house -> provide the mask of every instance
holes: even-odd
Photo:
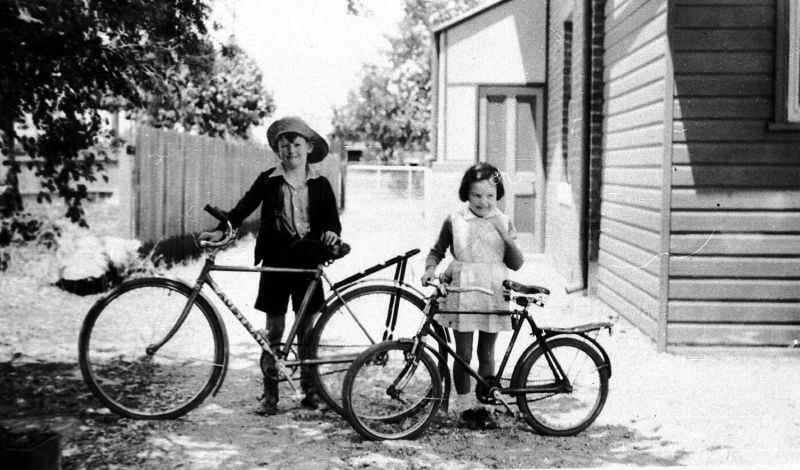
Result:
[[[434,133],[435,153],[431,182],[426,189],[426,197],[433,191],[428,201],[438,223],[452,208],[441,201],[457,201],[458,185],[463,172],[476,161],[487,161],[509,176],[506,183],[508,195],[501,201],[502,209],[513,218],[518,231],[520,245],[526,252],[542,252],[544,248],[544,151],[546,76],[547,0],[509,0],[488,2],[434,29],[436,54],[433,67],[435,123]]]
[[[541,171],[534,170],[536,181],[533,225],[544,232],[542,251],[552,258],[560,272],[577,286],[583,286],[653,339],[662,351],[743,346],[784,347],[800,336],[800,36],[800,2],[785,0],[748,0],[717,2],[698,0],[508,0],[490,2],[436,29],[436,163],[472,147],[472,159],[491,161],[492,151],[482,151],[496,139],[510,136],[511,111],[489,98],[498,85],[508,86],[506,65],[487,68],[473,83],[476,99],[455,88],[462,83],[449,72],[483,60],[536,61],[546,75],[526,78],[525,87],[541,87],[543,98]],[[524,45],[506,42],[500,53],[497,44],[459,55],[454,39],[470,25],[476,38],[498,27],[502,10],[516,16],[504,24],[545,24],[546,38],[537,37]],[[456,127],[477,137],[454,146],[447,135]],[[454,112],[475,115],[475,126],[451,121]],[[506,175],[518,186],[517,176],[506,167]],[[525,215],[514,211],[517,225]]]

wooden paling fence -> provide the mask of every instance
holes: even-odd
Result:
[[[145,127],[140,127],[137,133],[136,146],[136,157],[133,170],[134,192],[134,229],[136,238],[145,241],[163,240],[170,237],[188,234],[213,227],[216,221],[202,210],[207,203],[226,209],[231,208],[260,172],[275,164],[275,157],[263,147],[252,144],[233,143],[223,140]]]
[[[247,142],[235,142],[142,126],[137,130],[135,162],[133,166],[134,236],[147,244],[158,242],[160,246],[158,251],[168,258],[181,258],[196,251],[190,234],[214,227],[217,222],[202,209],[208,203],[225,210],[232,208],[261,172],[277,164],[277,157],[265,146]],[[319,165],[320,172],[328,178],[339,196],[341,185],[338,155],[331,155]],[[259,210],[248,219],[244,231],[257,226]]]

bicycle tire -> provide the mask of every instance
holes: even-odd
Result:
[[[559,337],[547,340],[547,346],[569,380],[572,390],[568,393],[540,392],[521,393],[517,395],[517,404],[527,423],[540,434],[554,436],[572,436],[584,430],[597,418],[605,403],[608,392],[608,374],[603,360],[592,347],[579,339],[568,337]],[[544,350],[540,345],[535,344],[521,355],[512,376],[512,388],[522,388],[527,386],[555,384],[555,376]],[[560,419],[568,420],[562,423]]]
[[[442,382],[437,363],[426,351],[421,351],[418,362],[410,355],[414,344],[410,341],[388,341],[371,346],[352,362],[343,383],[342,400],[346,417],[354,429],[366,439],[374,440],[414,439],[426,430],[443,402]],[[398,389],[393,387],[398,384],[402,386]]]
[[[311,366],[310,373],[318,394],[331,410],[343,415],[344,411],[341,400],[342,394],[341,386],[348,368],[353,359],[371,345],[385,340],[413,336],[424,317],[424,300],[411,291],[389,284],[361,286],[343,293],[342,298],[335,301],[319,315],[307,339],[309,358],[330,361]],[[396,296],[399,301],[395,322],[387,326],[388,313],[392,296]],[[363,332],[347,310],[347,307],[369,333],[369,337]]]
[[[79,363],[84,380],[96,397],[112,411],[125,417],[139,419],[173,419],[183,415],[199,405],[213,390],[224,374],[226,359],[226,338],[224,329],[215,310],[203,297],[197,297],[184,322],[172,338],[153,354],[147,353],[146,348],[162,339],[175,323],[189,299],[192,289],[179,281],[161,278],[143,278],[126,282],[96,302],[84,319],[79,338]]]

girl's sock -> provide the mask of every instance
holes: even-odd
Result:
[[[468,409],[472,406],[472,394],[455,394],[451,400],[450,411],[458,414]]]

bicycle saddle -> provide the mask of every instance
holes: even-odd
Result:
[[[543,287],[532,285],[528,285],[520,283],[510,280],[504,280],[503,283],[503,287],[510,290],[524,294],[528,295],[537,294],[545,294],[549,295],[550,293],[549,289]]]

